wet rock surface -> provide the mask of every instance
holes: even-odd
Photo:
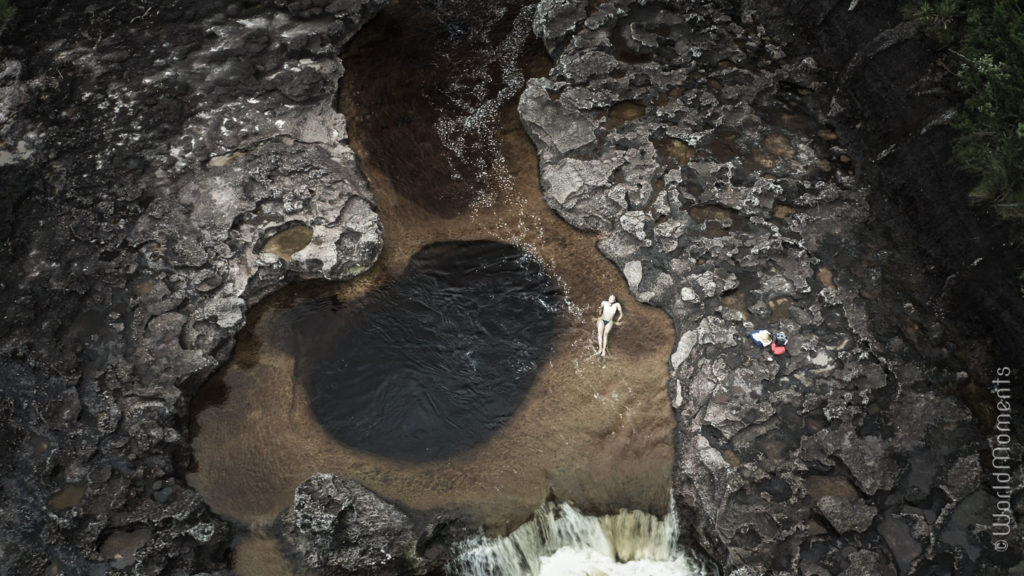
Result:
[[[948,159],[948,115],[933,98],[921,37],[886,11],[849,10],[856,2],[706,2],[687,4],[617,0],[597,4],[542,0],[533,26],[557,64],[550,77],[529,81],[519,112],[539,152],[545,198],[569,223],[601,234],[600,249],[619,266],[637,298],[668,310],[678,333],[667,392],[678,417],[676,496],[687,540],[736,574],[1012,573],[1021,569],[1020,537],[1007,552],[993,553],[990,441],[973,411],[952,395],[999,351],[1009,361],[1019,349],[1020,301],[987,286],[1017,264],[1006,231],[984,232],[985,225],[916,191],[963,189],[965,177],[933,168]],[[189,458],[186,404],[195,389],[226,356],[252,302],[293,278],[349,278],[372,264],[382,246],[374,201],[347,145],[344,119],[333,111],[342,45],[384,2],[309,0],[204,4],[181,0],[127,5],[102,0],[86,4],[51,2],[22,10],[0,39],[0,294],[6,306],[0,322],[0,472],[3,476],[0,568],[10,574],[186,574],[225,571],[232,527],[212,514],[183,480]],[[393,566],[361,541],[327,542],[322,526],[354,529],[344,513],[369,505],[381,522],[361,530],[388,550],[406,547],[406,521],[387,505],[339,479],[319,476],[305,485],[283,526],[295,548],[326,546],[314,567]],[[1000,327],[1002,337],[969,339],[954,355],[944,314],[963,301],[967,325]],[[755,328],[782,329],[790,336],[789,355],[773,359],[745,335]],[[895,213],[921,214],[936,226],[905,226]],[[939,264],[920,263],[905,241]],[[920,86],[912,99],[894,88],[900,85]],[[809,56],[827,45],[829,63]],[[1021,447],[1011,444],[1012,462],[1021,462]]]
[[[3,183],[2,297],[6,307],[0,324],[4,405],[3,572],[14,574],[67,573],[192,573],[224,569],[230,530],[183,481],[189,457],[186,405],[195,388],[226,356],[250,304],[284,282],[301,278],[348,278],[372,265],[382,245],[372,196],[347,145],[344,120],[331,109],[335,87],[343,72],[338,56],[343,45],[382,2],[278,2],[273,4],[124,3],[48,4],[20,11],[18,22],[5,31],[0,80],[0,179]],[[285,252],[264,249],[277,235],[300,226],[312,232],[304,242],[293,242]]]
[[[416,555],[416,541],[412,521],[400,511],[358,483],[328,474],[316,474],[296,489],[295,504],[281,515],[278,528],[286,545],[288,554],[309,573],[326,575],[405,574],[414,572],[419,561]]]
[[[875,195],[852,171],[852,157],[835,131],[836,113],[829,95],[830,71],[814,58],[787,54],[800,48],[769,37],[755,13],[719,3],[606,2],[596,6],[543,0],[534,25],[556,63],[550,76],[530,81],[520,102],[520,114],[539,151],[544,197],[570,224],[602,234],[598,247],[620,267],[637,299],[663,307],[674,319],[678,338],[668,390],[678,417],[676,495],[683,523],[691,522],[690,541],[721,561],[726,572],[757,574],[1001,573],[1022,561],[1019,542],[1007,552],[994,552],[990,516],[997,502],[982,474],[989,445],[983,426],[951,392],[966,378],[930,289],[932,278],[913,254],[868,224]],[[788,354],[774,358],[746,335],[762,327],[789,334]],[[869,182],[884,187],[884,176]]]

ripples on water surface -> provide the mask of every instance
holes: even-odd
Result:
[[[621,272],[594,248],[594,237],[577,232],[549,209],[539,191],[536,151],[521,126],[515,107],[524,76],[547,75],[551,62],[528,26],[533,7],[524,0],[397,0],[355,37],[343,58],[346,71],[337,103],[347,120],[350,140],[377,198],[386,243],[380,261],[371,273],[341,285],[291,288],[267,299],[252,311],[232,358],[193,402],[192,443],[196,464],[188,477],[214,511],[253,531],[234,548],[233,570],[241,576],[288,575],[274,538],[260,535],[293,500],[295,487],[315,472],[331,472],[357,480],[408,511],[453,513],[492,535],[506,535],[531,518],[547,496],[573,501],[586,512],[605,514],[627,507],[664,517],[670,485],[673,420],[667,397],[668,359],[674,345],[674,329],[666,314],[633,300]],[[476,287],[462,296],[445,285],[455,275],[422,271],[426,288],[401,287],[410,261],[451,268],[438,253],[416,253],[439,242],[483,239],[514,245],[539,259],[565,295],[559,298],[532,260],[480,251],[486,263],[497,257],[498,267],[523,266],[526,272],[502,272],[493,284],[501,303],[488,307]],[[374,447],[377,433],[409,437],[426,427],[377,424],[439,416],[452,423],[443,433],[455,438],[447,458],[416,445]],[[613,334],[606,363],[594,356],[594,317],[597,304],[613,292],[622,302],[628,317]],[[388,392],[376,392],[366,382],[354,385],[339,402],[337,386],[366,377],[380,378],[384,361],[404,375],[389,378]],[[327,430],[342,412],[363,420],[376,434],[363,434],[341,421],[339,430]],[[544,565],[575,565],[566,556],[599,552],[554,551]],[[448,371],[461,373],[474,393],[452,386]],[[474,426],[490,437],[471,447]],[[446,324],[458,321],[474,328],[457,331]],[[488,343],[476,352],[468,341],[473,338]],[[546,313],[535,306],[555,303],[557,309]],[[409,300],[405,305],[387,305],[388,298]]]
[[[462,215],[467,208],[493,205],[497,198],[510,192],[514,182],[499,132],[503,108],[514,107],[525,83],[525,70],[544,52],[540,43],[532,35],[533,3],[526,0],[462,0],[426,1],[406,0],[393,3],[354,38],[344,57],[343,90],[351,90],[339,101],[349,120],[352,137],[363,150],[362,161],[386,175],[396,193],[429,213],[449,218]],[[357,110],[347,105],[356,100]]]
[[[343,306],[334,297],[301,304],[292,311],[297,339],[296,376],[307,388],[314,414],[332,435],[348,445],[387,456],[411,459],[428,459],[449,456],[487,439],[510,418],[525,395],[554,337],[561,301],[557,287],[537,262],[510,244],[483,242],[441,242],[424,248],[414,256],[404,274],[389,286],[361,300]]]

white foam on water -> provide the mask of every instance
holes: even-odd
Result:
[[[490,538],[477,537],[463,543],[449,572],[461,576],[697,576],[704,574],[699,564],[677,547],[678,524],[672,511],[663,519],[644,512],[624,510],[617,514],[598,517],[585,515],[570,504],[548,502],[535,513],[534,518],[521,526],[506,537]]]
[[[499,123],[502,106],[519,94],[525,84],[525,76],[517,64],[531,32],[533,5],[526,5],[516,16],[510,32],[497,46],[491,46],[487,38],[493,27],[504,15],[506,7],[490,5],[488,17],[481,26],[471,27],[468,31],[471,37],[477,38],[477,49],[486,52],[487,60],[499,62],[501,79],[492,78],[486,67],[470,67],[454,70],[455,75],[447,91],[443,94],[444,102],[434,128],[447,151],[446,158],[452,178],[459,180],[471,178],[482,185],[474,185],[473,213],[493,207],[498,195],[506,195],[513,189],[514,181],[501,150]],[[456,2],[447,7],[456,14],[466,10],[479,11],[482,5],[469,1],[463,6]],[[487,86],[500,81],[500,88],[496,96],[489,97]],[[462,174],[460,166],[468,168],[474,174]],[[477,17],[468,19],[479,24],[482,20]]]
[[[541,558],[541,569],[537,576],[681,576],[702,574],[690,559],[681,557],[674,560],[635,560],[621,563],[599,552],[591,550],[579,550],[563,547],[550,556]]]

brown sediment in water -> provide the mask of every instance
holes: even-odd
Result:
[[[309,245],[313,237],[313,230],[307,226],[301,225],[296,225],[279,232],[271,237],[263,247],[263,251],[272,253],[285,261],[289,261],[294,254]]]
[[[692,219],[701,224],[702,229],[701,234],[706,237],[715,238],[727,235],[730,230],[742,230],[746,228],[748,222],[738,211],[718,205],[698,205],[687,209],[688,213]]]
[[[49,503],[51,508],[56,511],[60,511],[69,509],[79,505],[83,500],[86,490],[86,486],[69,484],[65,486],[62,490],[50,499]]]
[[[389,84],[363,50],[384,50],[374,35],[394,33],[400,18],[371,23],[355,40],[346,59],[346,84],[358,88],[341,91],[338,104],[348,119],[351,143],[376,196],[384,231],[384,251],[373,272],[341,286],[321,284],[273,297],[258,306],[239,340],[234,359],[207,386],[211,391],[193,405],[195,468],[188,478],[215,511],[251,527],[267,526],[292,502],[295,488],[315,472],[329,472],[357,480],[385,498],[413,511],[450,510],[482,525],[490,534],[504,533],[526,520],[549,495],[576,503],[583,510],[599,514],[629,507],[662,515],[668,511],[674,422],[667,396],[668,362],[676,336],[666,313],[633,300],[621,272],[595,249],[597,237],[575,230],[550,210],[540,194],[536,150],[519,123],[515,98],[502,107],[496,126],[500,152],[486,181],[454,184],[437,148],[420,140],[416,128],[406,132],[405,142],[398,127],[408,116],[436,118],[427,99],[388,99]],[[426,244],[448,240],[494,240],[512,243],[537,256],[561,286],[569,303],[552,354],[539,370],[531,390],[510,421],[485,443],[446,459],[429,462],[401,462],[352,449],[330,437],[313,417],[303,387],[293,381],[295,358],[288,352],[288,327],[283,321],[289,300],[331,291],[343,299],[354,299],[398,276],[414,253]],[[625,321],[611,332],[607,361],[595,356],[595,327],[598,304],[612,293],[624,304]],[[526,70],[544,73],[550,65],[538,41],[528,43]],[[390,159],[381,159],[378,138],[383,131],[391,140]],[[456,201],[444,206],[449,196],[421,195],[422,190],[458,190]],[[400,78],[404,83],[431,82],[410,72]],[[475,184],[486,184],[489,195],[470,194]],[[437,70],[423,69],[419,75],[435,74]]]
[[[737,157],[740,151],[736,141],[740,133],[730,130],[719,130],[714,134],[714,138],[707,147],[711,154],[716,161],[724,163]]]
[[[577,232],[548,209],[539,195],[534,148],[519,127],[505,133],[505,150],[516,177],[512,194],[474,216],[452,220],[421,211],[413,202],[393,192],[386,176],[369,170],[385,225],[385,252],[379,267],[383,270],[401,270],[414,250],[433,241],[465,238],[510,241],[531,249],[564,284],[569,300],[583,309],[577,314],[568,313],[554,352],[517,414],[490,442],[445,461],[418,464],[397,462],[344,447],[325,433],[309,411],[304,389],[291,381],[294,362],[283,341],[287,327],[277,324],[284,312],[272,302],[262,305],[247,333],[240,339],[236,355],[246,359],[245,350],[259,346],[259,357],[240,364],[230,363],[216,378],[229,391],[195,416],[201,432],[193,440],[198,465],[190,480],[217,512],[247,523],[269,524],[292,500],[296,486],[317,471],[329,471],[358,480],[384,496],[414,509],[457,508],[479,519],[489,528],[502,531],[521,522],[542,502],[550,490],[560,499],[572,500],[586,510],[605,511],[626,507],[665,513],[672,459],[671,433],[673,422],[666,395],[667,365],[675,334],[665,313],[634,301],[619,271],[594,248],[595,237]],[[627,315],[622,325],[611,332],[609,357],[605,362],[593,355],[593,337],[597,303],[613,293],[622,301]],[[361,287],[372,288],[377,283],[366,280]]]
[[[234,559],[233,568],[235,573],[239,575],[252,574],[262,576],[293,576],[294,572],[281,550],[279,541],[276,537],[261,533],[255,533],[241,539],[235,549],[233,555]]]
[[[607,118],[603,124],[603,127],[610,130],[618,128],[633,120],[643,117],[647,108],[640,103],[635,101],[623,101],[615,104],[608,111]]]

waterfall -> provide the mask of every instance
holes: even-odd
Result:
[[[670,511],[664,519],[639,511],[621,511],[617,514],[598,517],[585,515],[570,504],[548,502],[535,512],[533,519],[519,527],[506,537],[492,538],[477,537],[462,543],[448,571],[457,576],[698,576],[703,573],[698,564],[677,548],[678,526],[674,513]]]

